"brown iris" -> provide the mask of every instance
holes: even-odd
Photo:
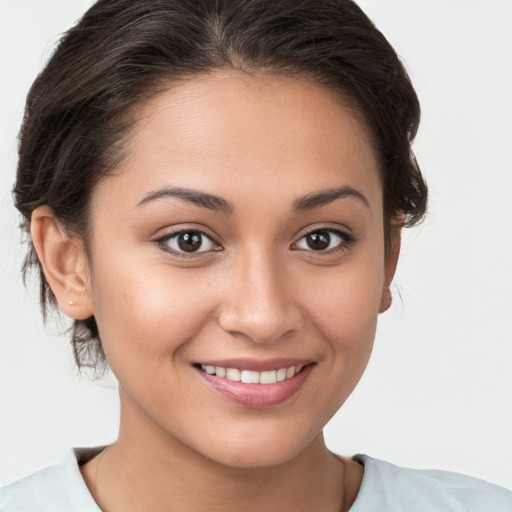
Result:
[[[179,234],[177,238],[178,246],[185,252],[195,252],[201,247],[202,243],[202,236],[200,232],[194,231],[190,231],[188,232],[184,232]]]
[[[324,250],[328,248],[330,244],[331,240],[330,234],[326,231],[318,231],[311,233],[306,236],[306,242],[309,248],[316,251]]]

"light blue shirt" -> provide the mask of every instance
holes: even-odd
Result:
[[[512,512],[512,491],[471,477],[444,471],[407,469],[363,455],[358,455],[353,458],[365,466],[363,480],[356,500],[349,512]],[[89,491],[81,475],[78,464],[87,461],[102,448],[70,450],[65,459],[59,464],[42,470],[0,489],[0,512],[101,512]]]

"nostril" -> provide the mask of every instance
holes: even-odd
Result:
[[[256,343],[272,343],[290,333],[298,330],[301,324],[301,317],[290,310],[285,310],[269,312],[259,312],[225,311],[219,317],[218,321],[223,330],[235,336],[247,338]]]
[[[221,308],[218,312],[218,322],[223,330],[238,337],[244,337],[256,343],[271,343],[279,339],[288,332],[298,330],[302,322],[302,316],[300,308],[296,303],[296,294],[290,292],[290,282],[282,268],[268,255],[264,255],[259,251],[248,251],[251,253],[240,257],[232,275],[232,289],[226,290]]]

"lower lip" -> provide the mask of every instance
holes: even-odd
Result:
[[[274,407],[283,403],[295,395],[300,389],[313,368],[314,364],[309,364],[302,368],[302,370],[290,379],[272,384],[249,384],[238,381],[231,381],[226,378],[218,377],[209,374],[197,368],[195,369],[209,386],[229,400],[236,403],[247,407],[260,409]]]

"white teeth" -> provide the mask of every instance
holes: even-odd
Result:
[[[242,370],[231,368],[216,367],[204,364],[200,366],[202,370],[211,375],[216,375],[217,377],[226,378],[232,381],[239,381],[250,384],[272,384],[286,380],[291,378],[303,368],[293,366],[276,370],[259,372],[250,370]]]
[[[226,369],[226,376],[228,380],[235,381],[240,381],[241,379],[241,377],[240,370],[236,369],[235,369],[230,368]]]
[[[260,376],[259,372],[255,371],[243,370],[241,373],[241,381],[245,383],[254,384],[259,384],[260,382]]]
[[[272,384],[277,382],[277,372],[275,371],[265,371],[260,373],[260,383],[263,384]]]

